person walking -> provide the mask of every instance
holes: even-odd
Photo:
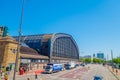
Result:
[[[118,75],[118,70],[116,68],[116,75]]]
[[[8,76],[7,73],[5,73],[4,78],[4,80],[8,80]]]

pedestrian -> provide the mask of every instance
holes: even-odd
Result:
[[[2,67],[0,65],[0,78],[2,75],[1,76],[2,73]]]
[[[24,73],[24,69],[22,67],[20,70],[20,75],[23,75]]]
[[[7,73],[5,73],[4,78],[6,80],[8,80],[8,76]]]
[[[35,75],[35,80],[37,80],[38,79],[37,72]]]
[[[116,68],[116,76],[118,74],[118,70]]]

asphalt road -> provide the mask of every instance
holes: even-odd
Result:
[[[92,64],[94,65],[90,65],[90,69],[87,74],[83,76],[80,80],[93,80],[93,77],[96,75],[101,75],[103,78],[103,80],[118,80],[107,68],[101,65],[96,65]]]
[[[29,74],[21,76],[17,76],[16,80],[27,80],[27,78],[30,78],[30,80],[93,80],[93,78],[95,75],[99,75],[103,76],[103,80],[117,80],[113,74],[105,67],[101,66],[103,65],[97,65],[91,64],[89,65],[85,67],[79,67],[69,70],[61,71],[56,73],[50,74],[38,74],[38,79],[35,79],[35,75],[33,74]],[[12,80],[11,76],[9,80]],[[88,71],[88,66],[90,67]]]

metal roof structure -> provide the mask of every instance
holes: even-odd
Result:
[[[38,55],[48,56],[50,59],[51,61],[52,57],[56,58],[54,57],[68,58],[75,59],[79,59],[79,50],[77,45],[75,41],[71,35],[63,33],[57,33],[55,34],[45,34],[31,35],[21,36],[21,43],[25,44],[29,47],[35,50],[40,54]],[[17,41],[18,40],[18,36],[14,36],[13,39],[14,37]]]

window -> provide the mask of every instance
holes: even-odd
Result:
[[[11,53],[15,53],[13,54],[17,53],[17,49],[9,49],[13,52]]]

